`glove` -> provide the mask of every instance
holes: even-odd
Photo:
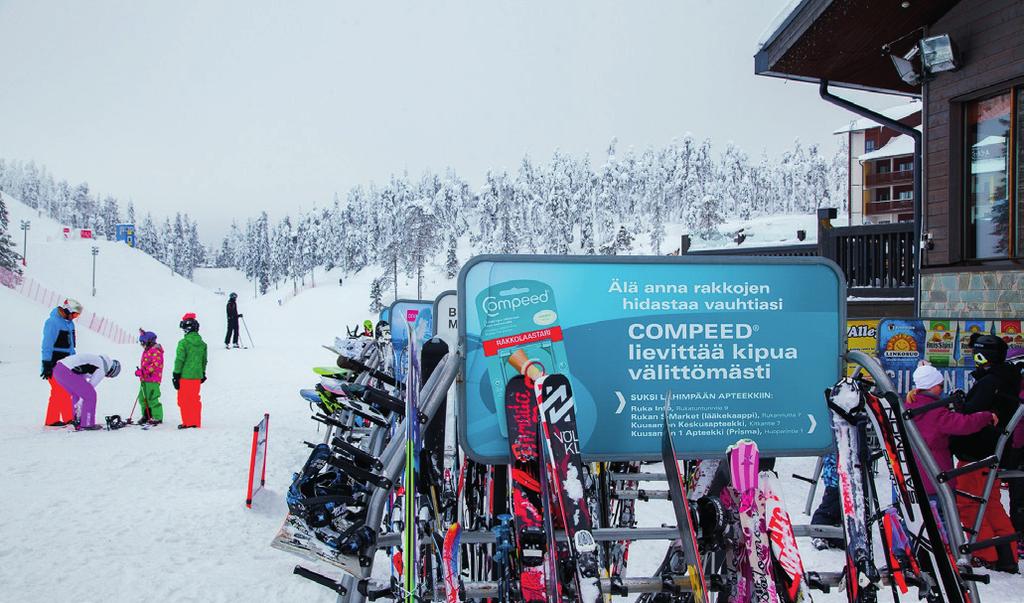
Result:
[[[205,373],[201,379],[201,385],[203,382],[204,384],[207,379]]]
[[[42,368],[40,376],[43,380],[49,380],[52,376],[52,374],[55,363],[54,361],[42,361]]]
[[[962,413],[965,409],[966,394],[963,390],[957,389],[948,396],[949,408],[955,412]]]
[[[142,376],[141,369],[138,367],[137,367],[134,374],[136,375],[134,376],[140,377]]]
[[[172,383],[175,390],[178,390],[180,386],[180,374],[172,374]]]
[[[241,318],[245,315],[241,314],[238,314],[237,317],[239,318]]]

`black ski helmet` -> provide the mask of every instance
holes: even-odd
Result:
[[[196,314],[191,312],[184,314],[178,326],[186,333],[199,331],[199,324],[196,318]]]
[[[979,335],[975,334],[970,337],[969,343],[971,348],[975,354],[979,354],[986,360],[988,364],[996,365],[1005,362],[1008,349],[1007,343],[1001,338],[994,335],[986,334]]]
[[[235,300],[237,297],[237,293],[233,292],[232,291],[229,295],[229,300]]]

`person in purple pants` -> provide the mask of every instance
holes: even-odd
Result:
[[[96,400],[96,387],[105,377],[114,378],[120,373],[120,363],[106,356],[80,353],[63,358],[56,363],[53,369],[53,378],[70,394],[76,418],[75,423],[75,430],[87,430],[102,429],[95,422]]]

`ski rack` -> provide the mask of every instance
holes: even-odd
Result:
[[[930,450],[913,420],[905,420],[904,424],[905,430],[903,434],[909,454],[913,454],[924,470],[932,479],[936,489],[939,509],[945,519],[944,524],[951,526],[962,526],[954,492],[948,482],[938,480],[940,470]],[[846,356],[847,360],[860,366],[873,378],[875,388],[881,394],[880,398],[891,406],[894,400],[897,405],[892,411],[898,413],[902,413],[902,406],[899,402],[898,393],[889,376],[875,358],[864,352],[857,350],[850,350]],[[946,529],[946,533],[951,549],[957,556],[957,566],[969,567],[969,561],[966,556],[967,546],[962,529]],[[975,579],[965,580],[973,603],[981,603]],[[1019,421],[1024,410],[1019,408],[1013,417]],[[925,502],[921,507],[922,512],[930,512],[930,506]],[[887,394],[892,395],[895,400],[883,398]],[[989,478],[994,480],[996,471],[992,471]],[[978,513],[979,520],[983,517],[981,508]],[[937,564],[941,562],[936,558],[932,561]],[[932,556],[937,557],[937,553],[932,550]]]
[[[380,460],[383,465],[380,475],[390,479],[397,484],[404,469],[404,428],[406,417],[399,421],[390,438],[388,428],[356,428],[356,415],[349,409],[333,415],[344,428],[327,424],[323,442],[329,444],[340,430],[348,435],[361,433],[365,436],[359,446]],[[294,573],[337,592],[337,603],[360,603],[380,597],[390,587],[370,578],[373,564],[362,566],[360,577],[345,573],[336,579],[297,565]],[[444,356],[420,391],[421,411],[418,420],[429,421],[436,415],[458,376],[461,362],[461,350],[456,350]],[[667,573],[659,576],[602,579],[601,588],[604,593],[623,596],[629,594],[669,592],[676,593],[690,591],[690,583],[688,575]],[[377,487],[367,502],[367,514],[363,523],[377,533],[377,538],[359,553],[363,559],[374,559],[377,551],[401,544],[401,533],[381,531],[390,490]],[[679,536],[675,525],[658,527],[598,528],[593,531],[594,540],[601,542],[662,540],[671,542]],[[367,368],[353,382],[362,385],[373,385],[375,371],[387,365],[387,348],[377,343],[365,347],[357,360]],[[497,581],[466,580],[462,585],[462,600],[472,598],[494,598],[499,586]],[[799,537],[843,538],[842,527],[813,525],[793,525],[794,533]],[[809,572],[808,583],[814,589],[825,590],[840,585],[843,576],[841,572]],[[610,473],[608,481],[666,482],[666,474],[662,472],[640,472],[636,473]],[[619,499],[651,500],[671,498],[666,490],[638,489],[634,491],[615,492],[612,496]],[[488,530],[462,531],[461,542],[468,545],[489,545],[495,542],[495,534]],[[434,595],[434,600],[444,600],[444,586],[438,583]],[[559,541],[566,541],[564,530],[554,534]]]
[[[420,391],[421,419],[429,422],[435,416],[459,373],[462,350],[455,350],[444,357]],[[690,590],[689,577],[685,574],[671,576],[627,577],[614,580],[602,579],[602,591],[611,594],[674,592]],[[661,540],[670,542],[679,537],[676,525],[663,527],[597,528],[591,533],[597,542]],[[385,466],[381,474],[397,483],[404,469],[404,418],[392,437],[378,457]],[[368,599],[366,593],[375,588],[386,588],[386,585],[375,585],[369,580],[373,567],[363,567],[361,577],[346,576],[338,584],[345,589],[344,593],[339,592],[337,603],[363,603]],[[378,487],[368,500],[365,526],[382,526],[388,491]],[[794,525],[794,534],[799,537],[843,538],[842,527],[816,525]],[[464,598],[493,598],[498,588],[497,581],[467,581],[463,583]],[[403,534],[396,532],[380,532],[370,550],[362,553],[372,559],[378,550],[400,545]],[[488,530],[462,531],[460,538],[462,544],[494,544],[497,535]],[[666,473],[614,473],[609,476],[612,481],[666,481]],[[818,588],[827,588],[839,585],[842,578],[841,572],[811,572],[814,578],[813,584]],[[638,500],[669,499],[668,491],[641,489],[622,498],[634,498]],[[437,585],[435,600],[444,600],[443,585]],[[566,541],[565,531],[558,530],[555,535],[559,541]],[[386,430],[375,430],[382,434]]]

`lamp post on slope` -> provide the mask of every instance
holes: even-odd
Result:
[[[22,262],[23,266],[26,266],[27,244],[27,232],[30,228],[31,223],[27,220],[20,220],[20,227],[23,232],[23,247]]]
[[[92,296],[95,297],[96,293],[96,257],[99,252],[99,246],[92,246],[91,253],[93,258],[92,269]]]

